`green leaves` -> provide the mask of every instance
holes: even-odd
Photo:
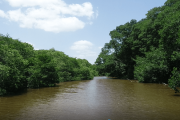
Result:
[[[174,67],[172,72],[172,76],[169,80],[168,83],[170,84],[168,84],[170,88],[173,88],[171,89],[175,90],[176,93],[179,92],[178,87],[180,87],[180,72],[176,70],[178,69],[175,67]]]
[[[1,94],[10,93],[18,91],[24,89],[25,85],[25,80],[26,82],[25,75],[25,69],[27,64],[28,64],[27,60],[23,59],[23,58],[22,54],[21,56],[18,50],[14,49],[13,48],[13,44],[10,43],[14,41],[10,38],[7,38],[3,36],[0,37],[1,38],[0,51],[0,74],[1,78],[0,83],[0,88],[2,93],[0,93]],[[4,43],[9,43],[7,44]],[[10,46],[8,45],[9,44],[10,44]]]
[[[54,50],[53,48],[49,50],[33,50],[33,48],[30,44],[26,43],[23,43],[18,40],[14,40],[7,35],[7,36],[0,35],[0,95],[8,94],[17,92],[27,88],[37,88],[46,86],[49,87],[55,86],[55,84],[60,82],[67,81],[87,79],[93,79],[94,76],[98,74],[95,66],[91,65],[88,61],[84,59],[80,59],[72,58],[66,55],[62,52]]]
[[[131,79],[137,79],[141,82],[157,82],[161,83],[163,82],[167,83],[172,71],[173,67],[180,68],[180,25],[180,0],[167,0],[163,6],[159,7],[155,7],[148,11],[146,17],[137,22],[136,20],[132,20],[123,25],[118,26],[115,30],[110,31],[110,36],[112,40],[108,43],[106,43],[98,57],[96,61],[97,71],[102,75],[112,75],[116,77],[125,78],[127,77]]]
[[[131,35],[133,27],[137,22],[135,19],[132,20],[123,25],[118,26],[115,30],[111,31],[110,32],[111,39],[110,42],[105,44],[95,63],[96,63],[97,69],[100,75],[108,75],[118,77],[122,77],[126,76],[127,73],[128,75],[128,77],[132,78],[133,76],[133,68],[130,66],[134,66],[131,64],[134,64],[132,60],[131,61],[132,53],[132,49],[131,51],[132,43]]]
[[[165,60],[166,53],[160,49],[161,48],[156,49],[153,47],[152,47],[150,52],[147,52],[145,53],[145,57],[137,57],[135,61],[136,61],[136,64],[134,73],[135,77],[140,81],[138,82],[159,82],[161,83],[166,77],[167,70],[168,68],[166,58]]]

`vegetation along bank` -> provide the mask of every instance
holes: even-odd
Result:
[[[98,75],[97,71],[95,69],[95,65],[91,65],[87,60],[83,59],[78,59],[70,57],[64,54],[63,52],[57,51],[53,48],[49,50],[34,50],[33,46],[27,43],[24,43],[18,40],[13,39],[7,35],[6,36],[0,35],[0,95],[10,94],[18,92],[28,88],[32,88],[47,87],[55,86],[56,83],[68,81],[93,79],[93,77]]]
[[[46,50],[34,50],[33,46],[27,43],[20,42],[19,40],[15,40],[8,36],[0,35],[0,95],[14,93],[29,88],[36,88],[48,86],[55,86],[56,83],[67,81],[78,80],[91,79],[95,76],[102,75],[117,77],[123,79],[136,79],[140,82],[149,83],[167,83],[175,92],[179,92],[178,88],[180,87],[180,0],[167,0],[163,6],[155,7],[147,12],[146,17],[138,21],[132,19],[131,21],[117,27],[109,33],[111,38],[110,42],[105,44],[96,60],[95,64],[91,65],[86,59],[78,59],[70,57],[61,52],[54,49]]]
[[[111,38],[110,42],[105,44],[100,53],[95,63],[98,71],[100,75],[104,75],[117,77],[123,79],[135,79],[140,82],[149,83],[168,83],[169,86],[177,92],[179,92],[177,87],[180,87],[180,0],[167,0],[162,7],[155,7],[147,12],[146,17],[137,22],[137,21],[133,19],[129,22],[128,22],[123,25],[117,26],[116,29],[112,30],[109,34]]]

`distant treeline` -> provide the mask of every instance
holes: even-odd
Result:
[[[34,50],[33,46],[27,43],[24,43],[18,40],[14,40],[8,35],[5,36],[1,34],[0,37],[0,95],[2,95],[14,93],[21,91],[28,88],[36,88],[50,86],[55,86],[56,84],[57,83],[66,81],[85,80],[93,79],[93,77],[98,75],[95,65],[91,65],[87,60],[83,59],[78,59],[70,57],[64,54],[63,52],[57,51],[53,48],[49,50]]]
[[[180,87],[180,26],[180,0],[167,0],[162,7],[156,7],[148,11],[145,18],[137,22],[137,21],[133,19],[129,22],[123,25],[117,26],[114,30],[110,32],[111,39],[109,43],[106,43],[98,57],[95,63],[98,71],[100,75],[114,76],[119,78],[126,79],[136,79],[140,82],[161,83],[166,83],[178,93],[178,87]]]

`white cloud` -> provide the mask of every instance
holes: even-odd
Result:
[[[92,4],[90,2],[86,2],[82,4],[66,4],[64,1],[60,0],[5,0],[13,7],[18,7],[18,9],[8,11],[5,15],[4,11],[0,10],[0,17],[7,17],[9,20],[14,21],[19,23],[20,27],[27,28],[33,28],[42,29],[46,31],[54,32],[59,33],[57,32],[70,31],[75,31],[79,29],[83,29],[86,23],[82,21],[78,18],[81,17],[85,17],[89,19],[89,20],[94,18],[97,17],[98,12],[94,13]],[[26,10],[22,11],[22,8]]]
[[[30,42],[24,42],[27,43],[33,46],[34,48],[34,50],[39,50],[39,49],[35,47],[35,45]]]
[[[98,10],[96,10],[95,17],[97,18],[99,14],[98,15]],[[98,8],[97,7],[97,9],[98,9]]]
[[[71,46],[71,49],[77,51],[85,50],[89,49],[94,45],[90,42],[85,40],[81,40],[76,42],[72,45],[74,46]]]
[[[83,59],[87,59],[91,57],[96,57],[97,55],[97,53],[93,51],[93,44],[91,42],[84,40],[79,40],[81,41],[74,42],[72,46],[71,45],[70,49],[76,52],[76,55],[73,56],[79,58]]]
[[[5,13],[3,12],[5,11],[0,10],[0,17],[6,18],[7,17]]]

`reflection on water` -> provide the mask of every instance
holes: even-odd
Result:
[[[127,120],[135,119],[152,120],[173,120],[180,120],[180,95],[175,93],[167,86],[160,84],[149,84],[137,83],[136,81],[132,81],[108,78],[104,77],[95,77],[93,80],[77,81],[60,83],[57,87],[53,87],[37,89],[30,89],[23,93],[15,96],[0,97],[0,120],[24,120],[22,119],[31,120],[39,119],[56,120],[109,120],[107,119],[116,120],[124,119]]]

